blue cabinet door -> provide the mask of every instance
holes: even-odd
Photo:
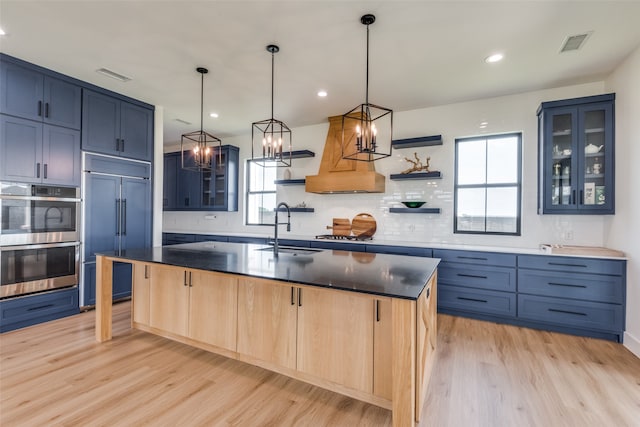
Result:
[[[122,101],[120,104],[120,147],[121,155],[125,157],[148,161],[152,161],[153,143],[153,114],[152,110]]]
[[[43,160],[42,182],[45,183],[65,185],[80,186],[81,174],[80,131],[56,126],[44,125],[43,134],[42,154]]]
[[[65,81],[49,77],[44,77],[43,112],[43,119],[45,123],[80,130],[81,126],[81,88]]]
[[[169,153],[164,155],[163,186],[163,210],[172,210],[176,209],[177,193],[177,173],[179,165],[180,157],[178,153]]]
[[[113,262],[113,279],[112,300],[115,300],[131,296],[132,276],[132,269],[131,264],[127,263]],[[83,263],[84,273],[82,301],[80,303],[81,306],[90,306],[96,304],[96,262]]]
[[[28,69],[15,64],[2,61],[0,65],[1,84],[2,90],[0,90],[0,112],[6,114],[33,120],[42,121],[42,112],[43,76],[39,72]]]
[[[177,165],[177,187],[176,208],[187,210],[200,208],[201,204],[202,184],[202,173],[186,169],[182,169],[182,159],[178,156]],[[196,165],[191,151],[185,151],[185,165]]]
[[[95,261],[95,253],[119,250],[119,226],[118,222],[120,215],[120,177],[90,173],[86,176],[84,228],[85,230],[84,261]]]
[[[84,150],[93,151],[105,154],[119,155],[120,151],[120,101],[112,97],[85,89],[83,96],[82,119],[83,126],[82,135],[82,147]]]
[[[9,116],[0,115],[0,176],[2,180],[32,183],[40,183],[43,170],[42,147],[42,139],[43,125],[37,122]]]
[[[122,178],[121,205],[122,212],[121,215],[122,220],[121,229],[121,250],[136,248],[151,247],[151,188],[150,181],[146,179],[128,178]]]

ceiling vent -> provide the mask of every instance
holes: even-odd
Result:
[[[111,70],[105,68],[101,68],[96,70],[96,72],[97,72],[111,78],[118,80],[122,82],[127,82],[133,79],[131,79],[131,78],[115,72]]]
[[[560,50],[560,53],[571,51],[579,50],[590,36],[593,32],[586,32],[586,33],[568,36],[564,41]]]
[[[191,125],[191,122],[189,122],[185,120],[179,118],[175,118],[177,119],[173,119],[177,122],[187,125]]]

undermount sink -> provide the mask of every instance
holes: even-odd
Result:
[[[305,248],[293,247],[287,247],[279,246],[278,253],[297,255],[311,255],[317,252],[323,251],[320,249]],[[259,251],[269,251],[273,252],[273,246],[262,248],[256,249]]]

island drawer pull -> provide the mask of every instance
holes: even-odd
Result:
[[[582,285],[570,284],[562,283],[548,282],[548,285],[555,286],[571,287],[578,288],[585,288],[588,286]]]
[[[462,300],[476,302],[486,303],[489,301],[485,300],[472,298],[462,297],[457,297],[457,299]]]
[[[570,311],[566,310],[555,309],[549,308],[548,311],[553,312],[567,314],[583,316],[587,316],[587,314],[586,313]]]
[[[144,278],[147,279],[149,278],[148,265],[145,265],[144,268]]]
[[[185,287],[188,286],[187,279],[187,272],[185,269],[184,274],[184,285]]]
[[[291,304],[292,306],[295,305],[294,296],[294,287],[291,287]]]
[[[477,278],[484,279],[488,279],[488,277],[487,276],[477,275],[467,274],[457,273],[457,276],[462,277]]]
[[[301,297],[302,293],[302,289],[298,289],[298,306],[301,307],[302,305],[302,301]]]
[[[380,301],[378,300],[376,300],[376,304],[375,308],[376,312],[376,322],[380,322],[380,314],[379,305]]]

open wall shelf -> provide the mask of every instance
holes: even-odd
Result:
[[[417,180],[424,179],[441,179],[442,177],[440,171],[436,171],[432,172],[422,172],[418,173],[398,174],[394,174],[390,175],[390,180],[414,180],[419,179]]]
[[[441,145],[443,144],[441,135],[436,135],[432,136],[428,136],[404,139],[392,140],[392,148],[398,149],[430,146]]]
[[[302,178],[304,179],[282,179],[276,180],[273,182],[277,185],[305,185],[306,179]]]
[[[314,212],[314,208],[306,208],[294,207],[289,208],[290,212]],[[286,209],[284,208],[280,208],[279,207],[278,212],[286,212]],[[274,211],[276,210],[275,208]]]
[[[442,209],[438,208],[390,208],[389,211],[391,213],[413,213],[434,214],[440,214]]]
[[[311,157],[315,157],[315,153],[309,150],[298,150],[296,151],[291,151],[291,158],[294,159],[307,158]],[[289,158],[288,154],[290,153],[288,152],[284,152],[283,154],[283,158]]]

